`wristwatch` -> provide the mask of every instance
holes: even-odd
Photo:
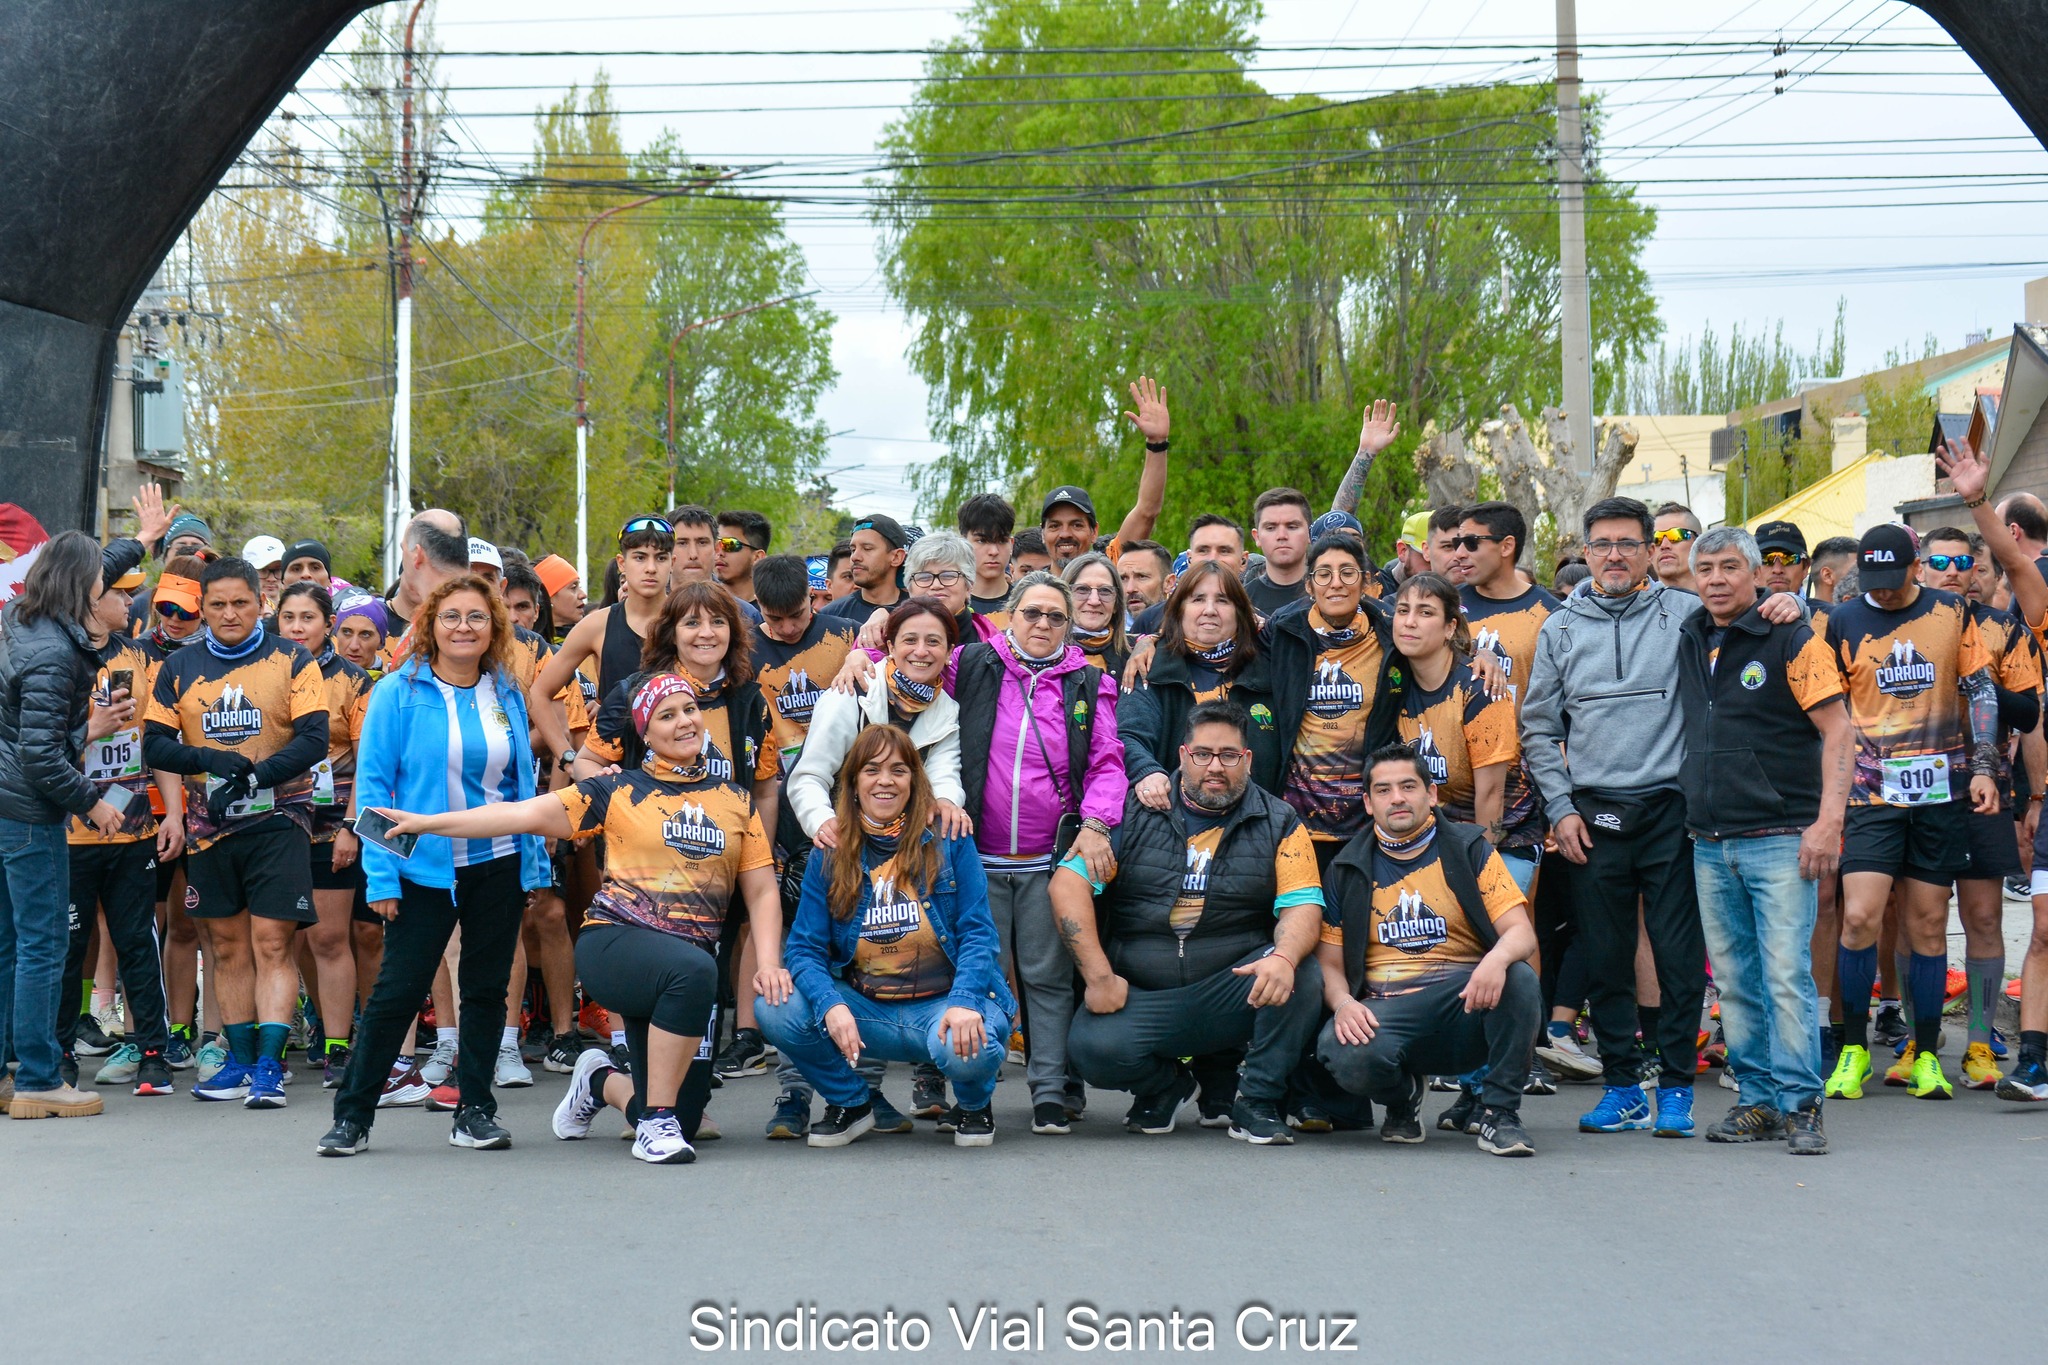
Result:
[[[577,755],[577,750],[569,749],[562,752],[558,759],[558,766],[565,771],[571,769]]]

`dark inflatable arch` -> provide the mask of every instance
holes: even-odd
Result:
[[[372,0],[5,0],[0,5],[0,501],[20,503],[53,531],[90,525],[117,332],[170,247],[221,176],[307,67]],[[2048,143],[2048,0],[1916,0],[1984,70],[2037,137]]]

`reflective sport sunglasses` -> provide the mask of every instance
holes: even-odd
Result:
[[[155,603],[157,612],[161,615],[182,621],[190,621],[199,619],[199,613],[187,611],[168,602]]]
[[[623,525],[619,534],[621,539],[629,535],[644,531],[652,530],[673,536],[673,526],[663,517],[649,515],[633,518]]]
[[[1968,553],[1955,555],[1930,554],[1925,557],[1925,562],[1936,571],[1947,571],[1952,567],[1959,571],[1970,571],[1974,567],[1976,560],[1974,555]]]
[[[1653,540],[1660,544],[1677,544],[1691,542],[1699,533],[1691,528],[1675,527],[1653,533]]]
[[[1770,551],[1762,554],[1762,563],[1769,566],[1778,567],[1796,565],[1806,562],[1807,556],[1796,552]]]

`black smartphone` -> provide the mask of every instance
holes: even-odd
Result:
[[[134,675],[132,669],[118,669],[109,671],[109,696],[116,692],[127,690],[132,698],[133,694]]]
[[[357,835],[367,842],[372,843],[402,859],[409,859],[420,837],[415,834],[395,834],[391,832],[394,822],[386,815],[376,809],[366,808],[359,812],[354,825]]]

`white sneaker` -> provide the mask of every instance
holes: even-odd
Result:
[[[447,1083],[457,1064],[458,1046],[455,1040],[436,1041],[428,1061],[419,1068],[429,1087],[436,1088]]]
[[[553,1130],[559,1140],[581,1140],[587,1137],[595,1116],[606,1106],[603,1098],[595,1092],[591,1084],[591,1077],[596,1070],[610,1064],[609,1056],[600,1049],[590,1048],[579,1053],[567,1090],[554,1111]]]
[[[1601,1062],[1587,1054],[1570,1031],[1560,1036],[1546,1032],[1544,1039],[1535,1050],[1538,1057],[1555,1072],[1562,1076],[1583,1080],[1594,1079],[1604,1074],[1604,1068]]]
[[[94,1085],[132,1084],[136,1078],[142,1056],[141,1049],[135,1043],[123,1042],[106,1059],[94,1078]]]
[[[199,1048],[196,1054],[196,1080],[201,1083],[209,1082],[227,1064],[230,1054],[223,1038],[217,1036]]]
[[[532,1086],[534,1082],[533,1074],[520,1057],[518,1045],[502,1045],[497,1058],[494,1075],[494,1086],[498,1088],[519,1088]]]
[[[1717,1084],[1722,1088],[1739,1092],[1739,1086],[1729,1069],[1725,1067],[1720,1068]]]
[[[682,1164],[694,1161],[695,1151],[683,1135],[678,1122],[672,1114],[652,1118],[644,1118],[638,1123],[631,1155],[635,1158],[653,1164]]]

